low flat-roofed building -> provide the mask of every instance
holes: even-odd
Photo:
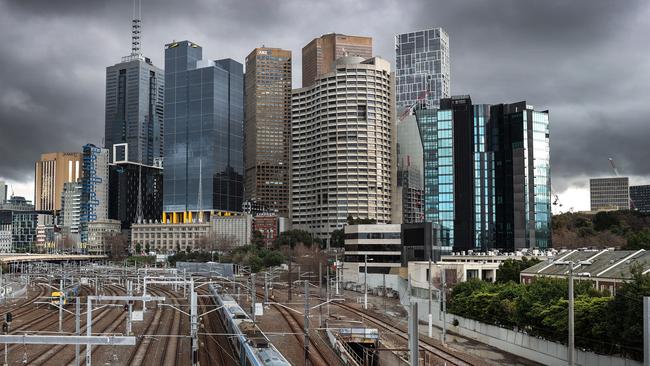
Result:
[[[133,223],[131,229],[131,243],[132,251],[139,243],[143,251],[149,243],[149,249],[158,253],[172,253],[181,250],[197,250],[199,247],[199,240],[210,235],[210,223]]]
[[[553,258],[523,270],[520,274],[521,283],[530,283],[539,277],[569,278],[569,262],[574,262],[574,280],[588,280],[593,282],[595,287],[600,290],[607,290],[613,295],[621,284],[633,278],[632,269],[637,265],[643,273],[650,273],[650,251],[641,250],[618,250],[606,249],[602,250],[572,250],[561,252]]]
[[[342,277],[348,281],[355,281],[365,275],[365,263],[367,258],[368,274],[386,274],[391,273],[391,269],[398,270],[401,265],[401,254],[402,250],[401,235],[401,224],[369,224],[367,225],[347,225],[344,230],[345,238],[345,250],[344,265],[342,271]]]

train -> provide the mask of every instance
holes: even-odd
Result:
[[[50,305],[54,307],[58,307],[60,298],[64,306],[69,304],[68,298],[69,300],[78,296],[79,289],[79,285],[74,285],[62,292],[58,291],[52,291],[51,294]]]
[[[210,283],[209,288],[213,300],[216,305],[221,308],[218,310],[225,326],[227,334],[235,335],[228,337],[239,359],[240,365],[253,366],[289,366],[291,365],[269,340],[267,336],[253,322],[248,315],[234,299],[229,294],[221,294],[218,287]]]

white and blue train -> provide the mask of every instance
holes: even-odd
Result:
[[[221,307],[219,311],[221,317],[224,321],[226,332],[233,335],[229,337],[231,343],[238,356],[241,365],[250,366],[287,366],[291,365],[286,359],[273,345],[262,331],[253,322],[248,315],[234,299],[229,294],[220,294],[218,287],[210,284],[209,290],[216,305]]]

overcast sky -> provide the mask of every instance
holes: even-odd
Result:
[[[378,0],[277,1],[221,0],[142,0],[143,53],[162,68],[164,44],[173,40],[191,40],[203,46],[203,57],[215,59],[229,57],[243,63],[245,56],[255,47],[265,45],[293,50],[294,87],[300,87],[301,48],[314,37],[331,32],[373,36],[375,54],[394,62],[394,34],[439,26],[447,30],[450,37],[452,94],[470,94],[475,103],[495,103],[525,100],[537,108],[550,110],[552,174],[553,186],[560,196],[565,208],[588,209],[588,176],[612,175],[607,158],[614,157],[621,173],[631,176],[633,184],[650,183],[650,127],[650,55],[647,36],[650,32],[650,1],[578,0],[453,0],[390,1]],[[116,63],[130,52],[130,27],[132,0],[93,1],[83,0],[0,0],[0,32],[5,40],[0,55],[0,178],[12,183],[16,193],[33,198],[33,164],[44,151],[79,151],[84,143],[102,144],[104,126],[105,67]]]

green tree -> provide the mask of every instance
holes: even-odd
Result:
[[[136,243],[135,248],[135,254],[139,256],[142,251],[142,245],[140,243]]]
[[[499,267],[496,274],[496,281],[500,283],[504,283],[510,281],[517,283],[521,282],[520,281],[520,272],[523,270],[541,262],[542,261],[536,258],[532,258],[522,257],[522,260],[509,259],[505,260]]]
[[[363,218],[353,218],[350,214],[347,218],[347,224],[349,225],[368,224],[376,224],[376,220],[375,219]]]
[[[608,212],[602,211],[593,216],[592,220],[594,225],[594,229],[598,231],[611,230],[620,225],[620,221],[618,217],[618,212],[616,211]]]
[[[302,230],[297,229],[293,229],[284,232],[279,235],[275,241],[275,246],[278,248],[285,246],[289,246],[293,249],[297,244],[303,244],[307,246],[311,246],[314,242],[314,240],[309,232]]]
[[[258,230],[254,230],[252,234],[251,243],[253,245],[261,248],[265,246],[264,240],[264,236],[262,232]]]
[[[344,229],[337,229],[332,232],[330,240],[330,246],[333,247],[344,247],[344,240],[345,238]]]
[[[636,250],[643,249],[647,250],[650,249],[650,229],[646,228],[642,230],[635,233],[629,233],[627,236],[627,244],[624,249],[631,250]]]
[[[150,250],[150,245],[151,244],[147,243],[145,245],[145,251],[147,255],[149,254]]]
[[[265,255],[263,259],[263,263],[264,267],[269,267],[278,266],[285,262],[285,257],[279,251],[273,250],[271,251],[270,251]]]

